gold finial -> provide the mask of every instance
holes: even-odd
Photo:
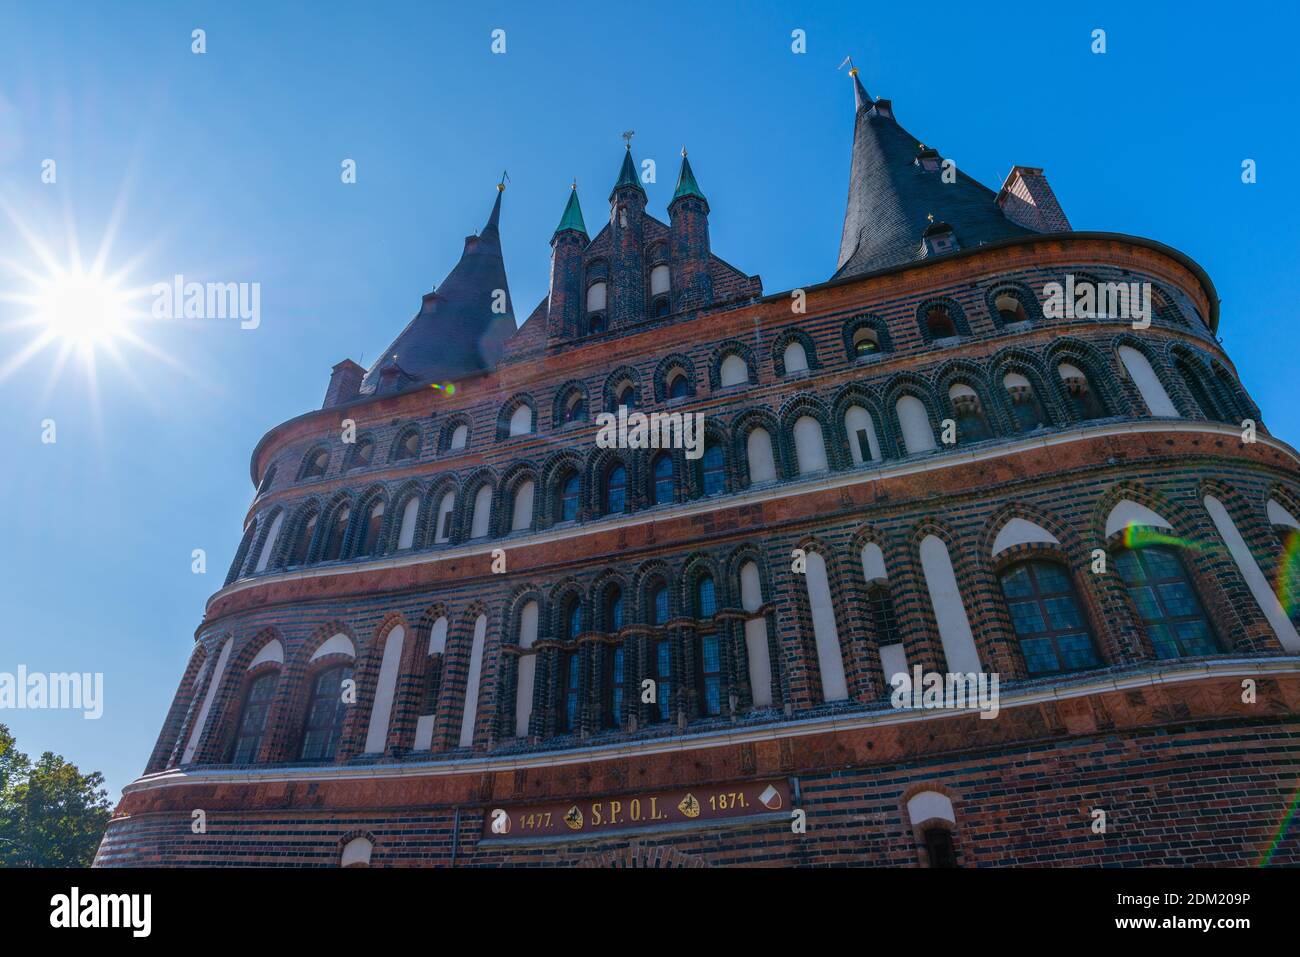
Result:
[[[687,156],[687,150],[684,145],[681,150],[681,155],[684,160]]]
[[[935,216],[931,213],[927,215],[927,220],[933,224]]]
[[[497,185],[498,192],[503,192],[505,189],[505,183],[509,182],[508,171],[503,170],[501,181]]]
[[[842,69],[846,64],[850,67],[848,76],[856,76],[859,70],[853,64],[851,56],[846,56],[837,69]]]

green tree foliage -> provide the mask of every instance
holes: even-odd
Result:
[[[70,867],[89,866],[111,815],[111,809],[101,772],[82,774],[78,768],[60,756],[47,751],[33,764],[27,755],[18,750],[15,739],[6,726],[0,723],[0,867]]]

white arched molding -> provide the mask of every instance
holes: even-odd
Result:
[[[450,516],[455,505],[455,493],[447,492],[440,501],[435,528],[435,543],[444,543],[450,540]]]
[[[398,550],[402,550],[412,548],[420,502],[418,497],[411,497],[404,507],[401,520],[397,546]]]
[[[719,381],[721,387],[725,387],[748,383],[748,367],[744,359],[737,355],[731,354],[724,358],[719,371]]]
[[[935,535],[927,535],[920,545],[921,561],[948,669],[955,673],[981,673],[982,669],[974,639],[946,544]]]
[[[1111,535],[1124,530],[1131,525],[1164,528],[1172,528],[1169,522],[1147,507],[1126,499],[1118,503],[1109,513],[1105,527],[1105,536],[1108,540]]]
[[[833,603],[825,561],[819,553],[812,551],[806,553],[806,585],[811,614],[824,701],[844,700],[848,698],[847,686]]]
[[[522,738],[528,735],[533,700],[536,666],[536,654],[531,653],[522,655],[518,659],[518,664],[515,709],[515,729],[516,737]],[[521,650],[529,650],[537,639],[539,610],[536,601],[529,601],[522,608],[520,618],[519,646]]]
[[[860,406],[854,405],[847,410],[844,417],[844,422],[854,465],[860,465],[868,461],[879,461],[881,457],[873,422],[869,412]]]
[[[807,356],[803,345],[798,342],[791,342],[785,348],[783,355],[784,368],[787,375],[808,370]]]
[[[1059,540],[1049,532],[1038,525],[1022,518],[1016,517],[1011,519],[1003,525],[996,536],[992,547],[991,556],[995,556],[1014,546],[1031,543],[1060,544]]]
[[[459,741],[459,746],[463,748],[472,746],[479,693],[479,688],[487,620],[486,615],[479,615],[475,622]]]
[[[320,645],[310,657],[309,663],[331,654],[343,654],[349,657],[355,658],[355,648],[350,638],[342,633],[337,633]]]
[[[928,821],[937,820],[945,821],[952,825],[956,824],[955,812],[951,800],[944,794],[933,791],[923,791],[914,795],[908,800],[907,807],[909,819],[914,828]]]
[[[909,395],[901,397],[896,404],[896,411],[905,447],[908,455],[933,450],[937,447],[924,404],[918,398]]]
[[[798,471],[800,475],[826,471],[828,467],[823,431],[820,422],[810,416],[802,416],[794,424],[793,431]]]
[[[1289,511],[1274,499],[1270,499],[1267,504],[1267,516],[1271,524],[1287,526],[1300,530],[1300,521]]]
[[[470,538],[475,539],[485,537],[489,534],[492,494],[492,487],[485,483],[477,490],[473,505]]]
[[[882,549],[876,543],[868,543],[863,546],[860,556],[865,580],[868,584],[887,580],[888,576]]]
[[[394,700],[404,638],[404,628],[399,625],[390,632],[385,644],[364,749],[365,753],[381,753],[384,749]]]
[[[265,663],[271,663],[284,664],[283,644],[277,639],[273,639],[261,648],[247,667],[248,672]]]
[[[860,557],[865,581],[869,585],[878,584],[887,586],[888,574],[882,549],[875,543],[869,542],[863,546]],[[882,672],[887,682],[891,681],[894,675],[908,672],[908,664],[904,644],[900,642],[882,645],[878,648]]]
[[[259,573],[265,570],[270,560],[283,523],[285,513],[282,509],[273,520],[262,548],[254,571]]]
[[[222,681],[233,644],[233,638],[227,638],[220,651],[217,662],[207,686],[202,705],[197,716],[181,760],[182,765],[192,761],[196,753],[218,689]]]
[[[509,436],[528,434],[532,431],[532,410],[527,404],[522,404],[512,413],[509,423]]]
[[[587,312],[598,312],[606,309],[606,295],[607,287],[605,281],[600,281],[592,284],[588,287],[587,294]]]
[[[469,430],[467,425],[461,424],[454,429],[449,445],[449,449],[454,450],[464,449],[468,444]]]
[[[755,428],[749,432],[747,439],[747,456],[751,485],[774,481],[778,478],[770,434],[764,428]]]
[[[535,488],[533,480],[526,480],[515,490],[512,512],[511,531],[527,530],[532,526]]]
[[[372,851],[372,842],[363,837],[357,837],[350,841],[342,850],[340,866],[344,868],[353,867],[368,867]]]
[[[766,616],[759,616],[745,620],[744,630],[753,707],[758,708],[771,706],[773,702],[771,673]],[[763,603],[759,570],[755,562],[749,561],[741,566],[740,575],[742,608],[748,613],[756,613]]]
[[[429,750],[432,745],[432,738],[436,716],[435,712],[418,716],[413,749],[417,751]],[[431,631],[428,652],[429,656],[444,654],[448,629],[448,619],[444,616],[440,616],[435,622]]]
[[[1203,501],[1206,508],[1257,602],[1284,648],[1292,654],[1300,653],[1300,635],[1282,607],[1274,591],[1225,507],[1218,499],[1212,496],[1206,496]]]
[[[1121,361],[1142,397],[1151,416],[1176,417],[1180,415],[1144,354],[1129,346],[1121,346],[1118,351]]]

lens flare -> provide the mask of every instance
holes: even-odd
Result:
[[[1295,612],[1300,606],[1300,530],[1289,532],[1285,539],[1281,559],[1279,563],[1275,590],[1288,617],[1293,617]]]
[[[1125,527],[1122,540],[1125,548],[1136,549],[1157,545],[1166,545],[1189,550],[1203,550],[1205,546],[1194,541],[1167,534],[1148,526],[1130,524]]]

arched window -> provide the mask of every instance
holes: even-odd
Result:
[[[716,611],[715,587],[713,578],[708,575],[703,575],[697,580],[695,591],[696,617],[702,619],[712,618]]]
[[[1149,636],[1158,658],[1211,655],[1218,651],[1215,638],[1179,554],[1170,546],[1155,545],[1137,549],[1124,549],[1116,556],[1115,565],[1132,598]]]
[[[615,586],[606,593],[604,611],[604,621],[606,632],[618,632],[623,626],[623,597],[621,589]]]
[[[855,358],[876,354],[880,351],[879,335],[873,328],[863,326],[855,331],[852,339],[853,353]]]
[[[516,737],[523,738],[528,736],[533,699],[537,661],[537,654],[526,654],[518,657],[515,710],[516,728]],[[537,638],[539,609],[536,601],[529,601],[521,608],[519,623],[519,647],[523,650],[531,649]]]
[[[949,393],[955,412],[959,441],[978,441],[990,438],[992,434],[977,394],[970,386],[959,383],[951,387]]]
[[[357,443],[351,463],[349,467],[354,469],[365,467],[371,464],[373,456],[374,442],[368,438],[364,438]]]
[[[667,265],[661,264],[653,267],[650,276],[650,295],[655,297],[669,293],[671,286],[670,270]]]
[[[529,529],[532,524],[535,487],[533,480],[524,480],[515,491],[512,503],[511,531],[520,531]]]
[[[327,761],[334,759],[340,741],[348,706],[344,700],[343,683],[353,678],[353,668],[351,662],[322,670],[314,679],[308,705],[304,732],[300,755],[300,760]]]
[[[271,703],[278,679],[279,671],[269,671],[254,679],[248,686],[233,742],[229,762],[236,764],[255,763],[259,754]]]
[[[628,382],[623,382],[615,389],[615,409],[625,407],[629,410],[635,409],[637,405],[636,398],[636,390],[632,383]]]
[[[577,599],[571,599],[565,610],[565,638],[569,641],[575,641],[582,629],[581,604]]]
[[[764,708],[772,705],[772,663],[768,639],[767,616],[757,615],[744,621],[744,637],[747,656],[753,708]],[[739,576],[741,603],[745,612],[754,614],[764,605],[761,578],[756,562],[750,560],[741,565]]]
[[[920,399],[910,395],[906,395],[898,399],[895,409],[906,451],[910,455],[933,450],[936,446],[930,421],[925,406]]]
[[[1017,430],[1022,433],[1034,431],[1045,426],[1046,418],[1044,411],[1032,385],[1026,377],[1018,373],[1013,372],[1007,374],[1004,378],[1003,384],[1009,395]]]
[[[707,497],[722,494],[726,489],[726,480],[724,456],[720,445],[715,442],[710,442],[705,445],[703,454],[700,460],[700,483],[703,495]]]
[[[1158,417],[1177,417],[1179,413],[1145,355],[1130,346],[1121,346],[1118,351],[1120,359],[1148,409],[1150,415]]]
[[[340,868],[356,868],[369,867],[373,846],[371,841],[364,837],[358,837],[348,842],[341,852],[340,863]]]
[[[259,495],[265,493],[272,487],[276,474],[276,467],[273,466],[267,470],[258,486],[257,493]]]
[[[571,522],[576,520],[578,515],[580,498],[580,484],[579,477],[576,472],[571,472],[560,482],[560,493],[557,503],[557,522]]]
[[[783,355],[784,372],[788,375],[808,370],[809,366],[805,349],[801,342],[793,341],[786,346]]]
[[[727,387],[747,383],[749,379],[748,366],[742,357],[733,353],[728,355],[723,359],[719,371],[719,382],[721,387]]]
[[[777,480],[777,473],[770,433],[759,426],[748,433],[746,446],[750,483],[759,484]]]
[[[805,583],[812,622],[822,688],[823,700],[829,701],[843,700],[849,698],[834,606],[825,559],[816,551],[807,551]]]
[[[454,492],[448,491],[440,499],[435,527],[435,543],[439,544],[449,542],[451,537],[455,500]]]
[[[411,429],[401,438],[396,447],[394,457],[398,461],[416,458],[419,454],[421,445],[421,436],[419,430]]]
[[[1274,529],[1278,534],[1282,549],[1275,589],[1283,609],[1292,623],[1300,630],[1300,529],[1286,525],[1275,525]]]
[[[439,616],[432,626],[421,697],[421,708],[417,722],[413,748],[417,751],[426,751],[431,748],[433,732],[441,687],[441,681],[448,628],[448,619],[444,616]]]
[[[722,669],[719,634],[715,631],[707,631],[700,634],[697,642],[698,658],[696,671],[697,679],[697,691],[701,714],[708,716],[716,716],[721,714]]]
[[[957,868],[956,855],[951,832],[948,828],[940,825],[935,825],[927,828],[924,833],[924,838],[928,861],[931,868]]]
[[[575,650],[561,653],[561,706],[559,710],[560,731],[571,732],[578,729],[578,708],[580,685],[580,653]]]
[[[1031,560],[1015,564],[1003,571],[999,577],[1017,639],[1029,674],[1034,676],[1101,667],[1091,635],[1081,612],[1073,584],[1067,569],[1053,562]]]
[[[303,471],[304,479],[324,476],[328,465],[329,455],[327,449],[316,449],[308,455]]]
[[[958,330],[947,307],[941,304],[937,304],[928,308],[925,315],[926,328],[929,339],[934,341],[952,338],[958,336]]]
[[[653,302],[653,315],[657,318],[661,318],[670,315],[671,311],[670,298],[666,295],[655,298]]]
[[[466,448],[468,444],[469,432],[468,424],[459,424],[453,431],[449,444],[449,450],[461,450]]]
[[[649,678],[654,681],[655,699],[651,706],[650,717],[651,723],[660,723],[668,721],[671,713],[671,702],[673,686],[672,673],[671,642],[665,638],[651,640],[649,651]]]
[[[1077,367],[1069,363],[1061,363],[1058,367],[1058,372],[1065,385],[1070,401],[1079,420],[1084,421],[1101,418],[1106,414],[1085,374]]]
[[[420,502],[418,497],[412,496],[406,503],[403,508],[397,543],[397,550],[404,550],[413,547]]]
[[[602,690],[602,721],[604,728],[621,728],[625,688],[625,655],[623,643],[606,647],[604,659],[604,670]]]
[[[563,424],[585,421],[587,416],[586,402],[581,393],[575,391],[568,398],[564,407]]]
[[[793,428],[798,473],[802,475],[825,471],[828,467],[823,430],[820,422],[810,416],[804,415],[796,421]]]
[[[588,313],[603,313],[606,308],[607,292],[607,284],[603,281],[592,282],[587,289],[587,298],[586,307]]]
[[[605,314],[602,312],[589,314],[587,332],[591,335],[595,335],[600,334],[606,331],[606,327]]]
[[[479,614],[475,620],[471,644],[471,651],[461,721],[460,735],[458,741],[459,748],[472,748],[477,716],[478,701],[487,623],[487,615]]]
[[[869,461],[880,461],[881,455],[872,419],[868,411],[860,406],[854,405],[845,411],[844,424],[854,465],[861,465]]]
[[[311,543],[317,524],[318,515],[314,512],[302,524],[295,539],[287,560],[288,566],[297,566],[305,564],[307,560]]]
[[[671,455],[665,452],[658,455],[653,462],[654,502],[657,505],[671,504],[675,499],[675,485],[673,464]]]
[[[342,507],[338,511],[330,528],[321,557],[321,561],[329,561],[339,559],[342,554],[342,550],[350,518],[350,508]]]
[[[651,593],[652,625],[663,625],[668,621],[669,613],[669,597],[666,585],[659,583]]]
[[[361,532],[361,537],[354,554],[359,557],[373,555],[378,548],[385,507],[383,502],[376,502],[369,511],[366,523]]]
[[[491,510],[493,490],[490,484],[485,483],[477,489],[473,505],[470,534],[471,539],[487,537],[490,531]]]
[[[690,394],[689,380],[684,371],[677,369],[670,373],[667,392],[669,400],[685,398]]]
[[[885,647],[897,644],[901,642],[893,600],[888,585],[876,581],[868,588],[867,595],[868,614],[879,647]],[[893,676],[886,674],[887,679]]]
[[[607,474],[606,481],[604,510],[606,514],[620,514],[626,511],[626,490],[627,478],[625,468],[621,465],[615,465]]]
[[[532,433],[532,408],[526,404],[520,404],[512,413],[509,421],[508,436],[514,436]]]
[[[1007,325],[1030,321],[1019,298],[1008,292],[1003,292],[996,297],[995,304],[1001,323]]]
[[[1175,367],[1183,379],[1188,390],[1202,414],[1207,420],[1218,421],[1224,421],[1224,416],[1220,411],[1218,405],[1211,397],[1197,372],[1186,362],[1180,359]]]
[[[260,573],[266,569],[273,555],[274,551],[285,516],[285,512],[280,509],[275,515],[262,546],[258,560],[255,567],[255,573]]]

